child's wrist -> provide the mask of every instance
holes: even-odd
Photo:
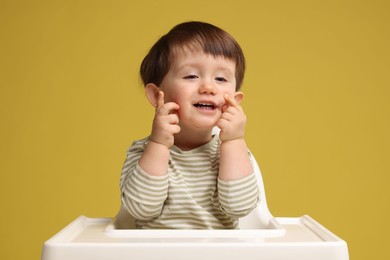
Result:
[[[245,142],[245,140],[243,136],[242,137],[234,138],[223,140],[221,140],[221,143],[227,144],[228,143],[232,143]]]
[[[161,146],[168,149],[171,147],[169,145],[164,143],[151,138],[149,139],[149,143],[151,143],[153,145],[157,146]]]

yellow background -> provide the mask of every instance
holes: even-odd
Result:
[[[351,259],[390,259],[388,244],[390,211],[389,163],[390,131],[390,2],[377,0],[355,1],[330,0],[312,1],[230,1],[174,0],[90,1],[21,1],[1,0],[0,5],[0,185],[1,210],[0,219],[0,259],[39,259],[43,242],[80,215],[92,217],[113,217],[119,207],[118,181],[126,150],[133,140],[149,134],[153,110],[145,99],[138,75],[138,66],[151,45],[177,23],[189,20],[201,20],[213,23],[227,30],[239,41],[246,55],[248,68],[243,89],[246,95],[243,105],[249,119],[246,138],[262,169],[270,209],[275,216],[294,217],[308,214],[339,236],[347,241]]]

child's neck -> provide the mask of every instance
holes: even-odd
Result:
[[[181,129],[180,133],[176,134],[174,138],[175,138],[174,145],[180,149],[184,151],[186,151],[194,149],[203,145],[211,141],[212,139],[212,130],[192,131]]]

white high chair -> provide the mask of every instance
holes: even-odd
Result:
[[[133,259],[152,260],[157,259],[166,260],[197,260],[201,259],[228,260],[244,259],[249,260],[314,260],[349,260],[347,244],[342,240],[313,219],[306,215],[298,218],[274,218],[268,209],[262,177],[256,160],[250,155],[259,186],[260,196],[260,204],[247,216],[240,219],[239,230],[146,230],[134,229],[134,220],[122,206],[115,218],[88,218],[84,216],[79,217],[54,236],[44,243],[41,260],[122,260]]]

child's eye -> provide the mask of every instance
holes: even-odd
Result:
[[[196,79],[199,77],[196,75],[188,75],[183,78],[185,79]]]
[[[227,80],[225,78],[221,77],[216,77],[215,80],[218,81],[223,82],[227,82]]]

